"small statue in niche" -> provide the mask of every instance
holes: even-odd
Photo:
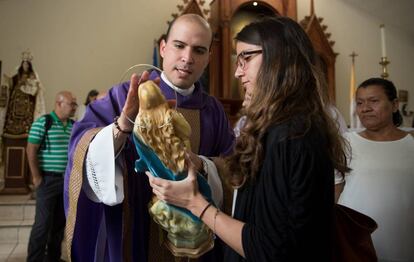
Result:
[[[135,120],[134,133],[134,140],[140,159],[136,161],[136,170],[141,171],[151,171],[153,175],[166,179],[173,180],[180,180],[186,177],[185,155],[187,150],[191,148],[190,142],[191,128],[189,124],[181,114],[174,109],[171,108],[157,85],[151,81],[147,81],[139,86],[138,92],[139,100],[139,112]],[[177,256],[184,256],[195,258],[200,256],[212,248],[214,245],[211,232],[205,224],[187,210],[170,205],[154,197],[149,206],[149,211],[155,222],[159,224],[164,230],[168,232],[166,244],[172,253]],[[199,176],[198,181],[201,193],[211,201],[211,191],[206,181],[203,177]]]
[[[22,52],[22,60],[17,72],[14,76],[10,78],[6,77],[6,84],[8,87],[8,93],[9,95],[6,112],[6,116],[4,122],[4,134],[13,135],[18,135],[27,134],[34,119],[44,114],[45,114],[45,106],[43,90],[42,86],[38,77],[34,70],[31,62],[33,58],[29,51]]]

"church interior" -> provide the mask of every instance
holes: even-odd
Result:
[[[242,89],[234,76],[236,55],[233,40],[235,35],[244,25],[263,16],[276,14],[294,19],[305,29],[317,53],[321,58],[328,86],[327,94],[343,116],[348,126],[353,128],[350,111],[353,88],[366,79],[373,77],[382,77],[392,81],[398,90],[403,118],[402,128],[412,132],[414,125],[414,86],[410,77],[414,64],[414,19],[410,12],[414,9],[414,2],[410,0],[391,1],[383,0],[276,0],[260,1],[238,0],[165,0],[150,1],[136,0],[105,1],[97,0],[84,1],[26,0],[0,0],[0,86],[0,130],[1,134],[0,171],[0,261],[25,261],[28,238],[34,217],[35,201],[31,197],[30,176],[24,149],[28,131],[15,131],[7,129],[9,100],[8,81],[14,76],[23,59],[30,60],[37,78],[41,105],[34,105],[35,101],[29,101],[21,107],[31,104],[32,110],[27,119],[33,121],[33,110],[39,110],[37,117],[53,109],[55,94],[62,90],[68,90],[76,96],[78,104],[82,104],[90,90],[95,89],[102,94],[125,78],[124,74],[127,69],[136,64],[160,64],[158,45],[170,22],[180,14],[195,13],[205,17],[210,23],[213,33],[213,40],[209,66],[203,76],[207,86],[206,91],[221,101],[231,122],[236,123],[244,94]]]

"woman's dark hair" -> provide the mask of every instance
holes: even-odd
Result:
[[[257,81],[252,100],[246,111],[247,121],[236,142],[234,153],[226,159],[229,168],[232,172],[229,183],[235,187],[243,185],[247,180],[253,180],[258,173],[264,158],[263,147],[263,139],[269,127],[297,118],[303,119],[304,130],[297,130],[290,134],[291,138],[305,135],[311,127],[317,128],[327,140],[327,148],[329,156],[335,169],[342,173],[349,172],[346,162],[346,143],[339,133],[336,123],[327,113],[322,97],[322,88],[326,88],[326,83],[323,76],[316,63],[316,55],[309,39],[299,24],[287,17],[271,17],[254,22],[244,27],[235,37],[236,41],[262,46],[262,63],[256,77]]]
[[[98,96],[99,92],[97,90],[93,89],[91,90],[90,90],[86,98],[84,105],[86,106],[91,102],[90,98],[93,97],[94,97]]]
[[[358,89],[361,88],[366,88],[369,86],[378,86],[382,87],[389,101],[391,102],[395,101],[396,98],[397,100],[397,91],[395,86],[392,81],[387,80],[382,78],[371,78],[362,82],[358,87]],[[397,112],[393,112],[393,124],[397,127],[401,125],[403,121],[403,120],[402,116],[398,108]]]

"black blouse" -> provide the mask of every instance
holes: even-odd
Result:
[[[242,243],[246,258],[245,260],[230,248],[226,248],[224,261],[301,261],[331,261],[332,249],[332,235],[334,196],[334,170],[326,150],[326,139],[317,128],[312,128],[303,136],[291,138],[287,135],[292,133],[292,123],[271,127],[264,140],[264,160],[259,174],[254,181],[243,186],[238,192],[234,218],[246,223],[242,230]],[[293,129],[297,130],[297,126]]]

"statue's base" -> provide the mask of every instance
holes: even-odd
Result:
[[[3,153],[2,157],[4,162],[4,188],[0,192],[0,194],[27,194],[30,192],[29,185],[31,180],[30,175],[26,153],[27,135],[18,135],[16,136],[12,135],[4,134],[2,138],[3,140],[3,148],[2,146]]]
[[[214,248],[214,242],[213,235],[210,231],[208,238],[208,240],[203,243],[197,248],[180,248],[175,246],[171,241],[166,238],[164,243],[168,250],[176,257],[184,257],[193,258],[191,259],[197,258],[203,255]]]

